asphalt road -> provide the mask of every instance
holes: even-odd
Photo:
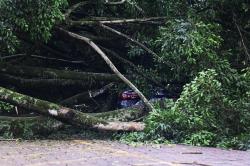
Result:
[[[239,151],[225,150],[213,148],[207,148],[195,147],[180,145],[164,145],[146,146],[146,145],[134,147],[116,142],[93,140],[81,140],[59,141],[44,140],[42,141],[20,142],[10,141],[0,141],[0,166],[82,166],[157,166],[186,166],[190,165],[199,166],[250,166],[250,151]]]

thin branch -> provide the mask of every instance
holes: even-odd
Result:
[[[68,63],[75,64],[83,64],[87,66],[87,64],[83,61],[73,61],[62,59],[47,57],[42,56],[34,55],[29,56],[35,58],[46,60],[48,60],[55,61]]]
[[[159,56],[158,55],[148,48],[143,44],[139,42],[125,34],[114,29],[110,27],[103,24],[100,24],[101,27],[109,31],[125,38],[131,42],[135,44],[140,47],[146,51],[150,54],[154,56],[155,57]]]
[[[126,84],[133,90],[136,92],[147,107],[149,110],[150,111],[154,110],[153,106],[150,103],[139,89],[130,81],[123,75],[119,72],[119,71],[114,65],[104,52],[92,41],[90,39],[83,36],[81,36],[77,34],[73,33],[61,28],[58,28],[60,31],[68,35],[69,36],[81,41],[82,41],[86,43],[94,49],[103,59],[114,73]]]
[[[105,4],[114,5],[118,5],[123,4],[127,1],[125,0],[116,1],[110,2],[109,0],[105,0]]]
[[[134,69],[135,71],[136,72],[145,79],[149,81],[150,82],[154,83],[156,85],[165,89],[165,87],[159,82],[154,79],[151,78],[145,75],[145,73],[138,68],[139,67],[135,65],[135,64],[128,60],[124,58],[123,58],[120,56],[115,52],[106,48],[102,47],[100,47],[115,58],[128,65]]]
[[[154,22],[157,21],[164,21],[168,18],[166,17],[150,17],[148,18],[144,18],[128,19],[119,19],[103,20],[97,20],[99,19],[91,20],[79,20],[77,21],[69,20],[69,23],[67,24],[74,25],[90,25],[107,24],[120,24],[137,23],[141,23],[152,24],[156,24],[161,25],[165,23],[163,22]]]
[[[0,59],[1,61],[6,60],[13,59],[25,56],[27,54],[13,54],[15,55],[11,55],[0,57]]]
[[[145,11],[139,6],[135,3],[130,2],[132,1],[127,1],[130,5],[134,6],[139,12],[141,12],[142,15],[145,15]]]
[[[72,6],[65,12],[64,16],[66,20],[67,20],[69,16],[70,16],[72,12],[76,10],[76,9],[89,3],[91,2],[80,2]]]
[[[143,49],[155,58],[160,59],[160,57],[154,52],[143,44],[134,39],[129,36],[114,29],[110,27],[103,24],[100,24],[101,27],[109,31],[125,38],[129,41],[142,48]],[[168,65],[169,66],[175,66],[172,63],[164,61],[164,63]]]
[[[104,93],[114,86],[114,83],[111,83],[107,85],[98,90],[92,91],[87,92],[89,93],[89,97],[94,98]]]
[[[244,39],[239,26],[237,23],[236,19],[235,18],[235,14],[233,18],[234,20],[234,22],[237,28],[238,32],[240,36],[242,45],[243,45],[244,51],[249,60],[250,60],[250,55],[248,51],[248,49],[245,44]]]
[[[30,55],[28,56],[26,57],[28,57],[40,59],[47,60],[55,61],[60,62],[75,64],[81,64],[88,65],[83,61],[73,61],[62,59],[48,57],[36,55]],[[8,56],[0,57],[0,60],[7,60],[17,58],[26,56],[27,55],[25,54],[17,54]]]
[[[100,89],[96,90],[91,90],[86,92],[86,91],[75,95],[65,99],[60,102],[60,104],[64,105],[65,106],[73,106],[71,105],[80,106],[75,104],[84,103],[85,103],[89,100],[98,96],[106,92],[113,86],[114,86],[114,83],[111,83],[105,86]]]
[[[105,0],[105,4],[112,5],[121,5],[125,3],[126,2],[131,5],[135,7],[137,10],[143,14],[145,13],[142,8],[137,5],[138,4],[133,3],[128,0],[123,0],[110,2],[109,0]]]

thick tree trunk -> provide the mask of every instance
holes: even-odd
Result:
[[[43,90],[55,88],[66,87],[72,87],[82,89],[86,89],[97,88],[103,85],[103,82],[92,82],[91,80],[87,81],[76,80],[60,79],[42,79],[36,78],[28,79],[24,78],[0,73],[1,80],[0,81],[1,85],[4,86],[13,86],[22,89],[32,90],[35,89],[43,89]]]
[[[4,88],[0,87],[0,100],[4,101],[9,103],[20,107],[46,116],[49,116],[60,121],[74,125],[82,127],[93,127],[94,125],[103,124],[107,124],[107,122],[98,118],[96,118],[87,114],[71,109],[52,103],[34,98],[18,93],[12,91]]]
[[[131,108],[127,110],[122,109],[105,113],[93,114],[88,114],[68,108],[46,101],[38,99],[18,93],[12,91],[4,88],[0,87],[0,100],[20,107],[43,115],[51,117],[62,122],[81,127],[90,127],[95,128],[101,130],[110,130],[114,131],[120,130],[129,131],[133,130],[140,131],[145,127],[141,124],[127,123],[122,123],[118,121],[134,120],[140,117],[145,113],[144,106],[136,108]],[[111,121],[117,121],[115,122],[109,122]]]
[[[23,76],[33,78],[37,78],[56,79],[67,79],[72,80],[91,81],[96,81],[115,82],[120,81],[119,77],[118,77],[114,74],[98,73],[80,72],[70,71],[60,70],[45,68],[30,67],[22,66],[14,66],[10,64],[4,63],[0,63],[0,71],[1,73],[13,75],[18,76],[22,75]]]
[[[144,106],[146,105],[140,104],[142,105],[138,105],[127,108],[121,109],[116,110],[107,112],[99,113],[92,113],[88,114],[98,118],[109,121],[118,122],[116,121],[123,122],[135,121],[137,120],[146,115],[147,115],[148,112],[146,107]]]

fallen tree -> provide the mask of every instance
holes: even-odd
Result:
[[[20,66],[14,65],[16,66],[6,63],[0,63],[0,73],[1,73],[18,76],[24,76],[32,78],[37,78],[56,79],[66,79],[73,80],[90,81],[88,80],[97,81],[116,82],[121,80],[114,74],[100,73],[80,72],[73,71],[61,70],[47,68],[37,67]]]
[[[0,100],[28,110],[42,115],[51,117],[64,123],[67,123],[75,126],[82,127],[89,127],[99,129],[110,129],[115,130],[114,124],[116,124],[120,127],[116,129],[119,130],[123,129],[127,131],[131,130],[135,130],[137,129],[133,126],[133,122],[130,126],[129,123],[125,123],[125,127],[121,127],[121,123],[117,120],[123,120],[123,121],[137,118],[137,116],[142,114],[136,114],[136,112],[145,113],[144,109],[135,109],[121,110],[110,112],[111,113],[89,114],[83,113],[79,111],[61,106],[57,104],[42,100],[38,99],[25,95],[0,87]],[[143,128],[140,124],[138,130],[140,130]],[[115,120],[117,122],[109,122]],[[128,112],[126,113],[120,114],[123,112]]]
[[[88,88],[95,87],[97,83],[96,82],[88,81],[90,82],[77,80],[58,79],[46,79],[36,78],[28,79],[21,77],[14,76],[5,74],[0,74],[1,79],[0,81],[2,85],[9,85],[17,87],[26,89],[31,88],[42,88],[51,87],[49,88],[56,87],[77,87]]]
[[[82,127],[90,127],[105,130],[141,130],[141,128],[131,127],[132,123],[128,122],[138,120],[150,111],[154,110],[152,105],[138,88],[122,73],[126,73],[127,68],[113,62],[106,53],[110,54],[109,50],[113,51],[118,50],[124,53],[128,51],[130,45],[127,41],[144,50],[146,54],[152,55],[151,58],[158,55],[143,42],[138,42],[139,38],[134,34],[126,34],[130,31],[122,31],[127,25],[136,24],[163,25],[167,17],[156,16],[148,17],[144,16],[144,11],[136,4],[125,1],[121,1],[129,4],[135,7],[143,16],[138,18],[139,15],[132,18],[120,18],[119,14],[111,17],[119,8],[113,10],[112,8],[116,6],[118,2],[110,2],[99,5],[103,2],[74,2],[69,1],[68,9],[62,1],[55,1],[40,3],[40,1],[34,1],[30,2],[22,1],[22,3],[13,3],[10,5],[3,3],[0,8],[1,14],[1,20],[9,35],[6,39],[14,39],[10,43],[6,40],[7,49],[0,51],[6,57],[2,59],[6,61],[10,59],[13,64],[16,63],[29,66],[20,66],[0,62],[0,100],[4,101],[22,108],[26,110],[54,118],[64,123]],[[99,93],[88,93],[112,82],[123,82],[138,94],[144,104],[139,105],[126,109],[122,109],[99,113],[83,113],[88,110],[79,111],[71,108],[66,108],[70,105],[90,100]],[[125,54],[116,57],[134,68],[137,73],[159,86],[161,83],[149,78],[137,69],[136,64],[122,58]],[[83,68],[87,71],[111,71],[115,74],[68,71],[71,66],[75,69]],[[65,68],[65,70],[59,70],[46,68],[30,67],[35,65],[44,66],[53,66],[53,68]],[[96,7],[101,8],[103,15],[95,11],[90,11]],[[22,57],[18,56],[7,57],[14,53],[26,55]],[[12,88],[20,93],[18,93],[1,87]],[[112,7],[106,11],[105,5],[112,5]],[[54,103],[66,98],[60,105]],[[105,61],[109,69],[103,65]],[[46,100],[37,99],[30,96],[41,98]],[[21,14],[16,15],[17,10]],[[16,25],[19,22],[24,25]],[[30,16],[26,15],[28,10]],[[76,64],[81,64],[78,66],[72,66]],[[31,96],[21,94],[22,92]],[[41,8],[36,8],[39,4]],[[109,107],[103,110],[109,110]],[[101,102],[105,103],[106,99]],[[20,41],[20,49],[18,44]]]
[[[110,68],[117,76],[118,77],[127,85],[134,91],[137,93],[140,98],[144,103],[147,107],[149,111],[153,111],[154,109],[154,108],[148,100],[140,90],[129,80],[119,71],[113,63],[108,57],[93,41],[86,37],[79,35],[75,33],[73,33],[62,28],[57,28],[58,31],[62,32],[66,37],[71,38],[72,38],[77,41],[82,42],[89,45],[94,51],[95,49],[96,53],[100,55],[100,56],[106,63]]]

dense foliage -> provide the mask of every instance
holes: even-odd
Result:
[[[184,87],[177,101],[165,101],[168,106],[166,109],[158,109],[150,114],[145,120],[146,125],[146,129],[144,133],[133,133],[121,138],[127,141],[141,141],[150,140],[164,142],[167,140],[179,143],[184,143],[205,146],[214,146],[229,147],[241,149],[245,149],[249,148],[250,103],[249,74],[249,52],[246,46],[249,42],[250,37],[249,34],[249,9],[250,5],[248,1],[211,1],[192,1],[192,4],[187,4],[183,1],[179,1],[175,3],[171,1],[166,2],[167,12],[170,19],[165,26],[160,29],[158,37],[155,41],[155,47],[160,48],[159,53],[160,57],[155,59],[156,69],[161,76],[162,81],[168,83],[179,83],[183,84],[187,83]],[[168,87],[172,88],[176,86],[169,84]]]
[[[209,70],[199,73],[197,77],[190,83],[186,85],[179,99],[175,102],[172,100],[165,100],[166,108],[159,108],[153,112],[145,119],[146,127],[144,133],[134,133],[124,137],[121,139],[131,142],[145,141],[164,142],[167,140],[176,143],[183,143],[201,146],[216,146],[228,148],[242,149],[250,149],[250,143],[249,141],[250,137],[249,129],[250,123],[250,115],[249,110],[250,106],[249,99],[250,98],[249,94],[250,90],[249,85],[249,69],[240,74],[235,71],[227,72],[231,74],[221,76],[214,70],[209,69]],[[226,80],[229,82],[224,82]]]
[[[250,43],[250,0],[127,0],[124,4],[110,5],[103,0],[87,2],[75,9],[67,19],[65,14],[71,6],[80,1],[52,0],[0,0],[0,55],[5,57],[16,53],[35,54],[56,58],[68,58],[64,63],[70,60],[77,60],[87,62],[80,66],[74,65],[68,66],[55,63],[51,66],[67,70],[72,68],[78,70],[100,72],[109,71],[101,60],[87,47],[80,45],[74,40],[68,40],[54,29],[60,27],[90,38],[106,51],[109,56],[109,52],[115,52],[119,57],[130,61],[136,67],[132,67],[127,63],[114,61],[116,66],[132,80],[146,94],[150,94],[150,89],[160,86],[167,91],[169,98],[179,98],[176,100],[166,99],[166,108],[158,108],[145,118],[146,128],[143,133],[132,133],[123,139],[138,141],[151,140],[163,142],[168,141],[197,145],[230,147],[244,149],[249,148],[250,132],[250,71],[249,67],[250,59],[249,47]],[[97,23],[88,25],[88,20],[96,21],[111,20],[129,18],[137,18],[164,17],[164,24],[158,20],[141,23],[107,25],[131,37],[152,50],[155,54],[151,55],[144,49],[134,43],[129,42],[118,35],[101,28]],[[13,110],[13,106],[0,102],[0,110]],[[87,21],[87,22],[75,25],[69,21]],[[35,65],[29,57],[25,65]],[[42,65],[48,65],[45,61]]]
[[[65,6],[67,1],[63,0],[41,0],[37,1],[29,0],[1,0],[0,3],[0,39],[1,47],[0,45],[1,52],[5,52],[4,51],[13,53],[18,43],[19,39],[25,39],[27,36],[34,41],[36,40],[47,41],[51,36],[51,30],[56,22],[60,22],[63,18],[63,15],[60,9]]]

